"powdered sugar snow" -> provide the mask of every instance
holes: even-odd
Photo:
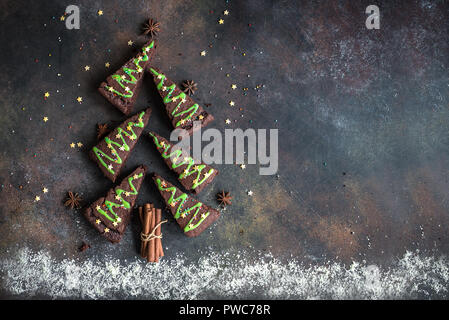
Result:
[[[0,270],[3,275],[2,288],[11,295],[47,297],[54,298],[139,298],[178,299],[225,298],[344,299],[434,298],[446,296],[449,280],[449,264],[445,257],[424,256],[416,252],[408,252],[395,263],[386,269],[376,265],[370,265],[354,262],[348,268],[338,263],[329,263],[318,266],[306,266],[294,259],[282,263],[270,255],[255,254],[260,258],[250,258],[251,254],[223,253],[207,252],[201,259],[189,264],[184,255],[178,255],[173,258],[164,257],[158,265],[148,264],[136,257],[135,261],[127,262],[110,257],[102,260],[79,261],[71,259],[56,260],[47,250],[34,252],[26,247],[12,253],[0,262]]]

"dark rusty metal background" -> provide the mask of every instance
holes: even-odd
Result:
[[[161,22],[162,30],[154,63],[176,81],[193,79],[200,85],[195,97],[200,103],[211,103],[208,109],[217,119],[211,126],[222,131],[226,128],[279,128],[279,176],[259,176],[259,165],[248,165],[244,171],[235,165],[220,165],[220,176],[197,198],[215,206],[215,192],[229,189],[235,199],[213,228],[196,239],[185,239],[172,218],[164,227],[166,256],[185,250],[194,260],[200,249],[212,248],[217,251],[250,247],[269,251],[280,258],[292,255],[314,263],[330,260],[347,263],[358,259],[387,265],[408,250],[419,250],[447,254],[449,249],[449,120],[449,14],[448,1],[250,1],[77,1],[81,11],[81,30],[67,30],[59,18],[70,3],[62,1],[2,1],[0,5],[1,28],[0,131],[1,136],[0,179],[0,257],[6,250],[24,246],[49,249],[56,257],[85,259],[106,254],[128,259],[137,255],[140,226],[135,216],[120,245],[108,244],[83,218],[80,211],[68,211],[62,204],[68,190],[80,192],[86,205],[105,193],[112,185],[88,158],[87,152],[96,143],[96,124],[124,120],[124,116],[96,92],[98,84],[121,65],[144,40],[140,30],[145,19],[152,17]],[[147,76],[136,106],[139,111],[149,104],[154,109],[148,128],[168,137],[171,127],[151,78]],[[143,135],[128,161],[123,176],[141,162],[173,181],[175,177],[165,166],[148,138]],[[365,8],[370,4],[377,4],[381,11],[381,30],[367,30]],[[138,203],[153,202],[163,207],[157,191],[149,178],[142,188]],[[222,26],[216,23],[226,8],[231,12]],[[77,251],[83,240],[92,247],[82,254]],[[69,148],[72,142],[83,142],[83,148]],[[248,190],[254,190],[254,197],[247,196]],[[231,99],[237,103],[235,107],[228,106]],[[81,104],[75,100],[79,95],[84,99]],[[44,186],[50,190],[46,195],[41,191]],[[128,40],[134,40],[133,48],[127,45]],[[208,50],[205,57],[200,56],[201,50]],[[238,90],[230,90],[233,83],[237,84]],[[224,124],[228,117],[233,124]],[[47,90],[51,96],[44,101]],[[105,15],[97,16],[100,8]]]

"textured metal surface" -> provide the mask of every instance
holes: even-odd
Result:
[[[98,84],[123,63],[134,51],[126,42],[133,40],[135,49],[146,39],[140,35],[141,24],[150,16],[161,22],[162,30],[154,63],[177,82],[192,78],[200,85],[195,97],[200,103],[211,103],[208,109],[216,118],[214,128],[279,128],[279,176],[259,176],[258,165],[248,165],[244,171],[235,165],[217,166],[221,174],[198,198],[215,206],[215,193],[222,189],[230,190],[235,199],[212,229],[196,239],[185,239],[172,218],[164,227],[166,256],[183,251],[196,260],[199,250],[253,249],[271,252],[279,258],[293,256],[307,262],[366,260],[386,266],[409,249],[447,255],[449,248],[449,170],[448,140],[449,92],[449,13],[447,1],[381,1],[381,30],[367,30],[365,8],[371,1],[258,1],[80,1],[81,30],[67,30],[59,19],[68,4],[58,1],[2,1],[0,6],[2,75],[0,81],[1,133],[0,182],[0,254],[25,246],[38,250],[45,247],[56,257],[86,260],[107,254],[126,259],[137,255],[140,226],[135,216],[120,245],[110,245],[88,224],[78,211],[67,210],[62,204],[68,190],[79,192],[88,204],[106,192],[112,185],[88,158],[87,152],[96,143],[96,124],[126,119],[96,91]],[[148,128],[168,137],[171,127],[151,78],[147,76],[136,106],[137,111],[150,104],[154,110]],[[142,162],[174,182],[176,178],[165,166],[148,138],[143,136],[128,161],[123,176]],[[148,178],[142,189],[137,203],[153,202],[162,207],[161,199]],[[76,251],[83,240],[93,246],[83,254]],[[216,23],[226,8],[231,12],[222,26]],[[84,147],[69,148],[72,142],[82,142]],[[246,195],[248,190],[254,190],[253,198]],[[231,99],[237,103],[235,107],[228,106]],[[231,125],[224,124],[227,117],[233,121]],[[230,90],[233,83],[238,85],[238,90]],[[84,99],[80,105],[75,99],[80,96]],[[105,15],[96,15],[101,8]],[[44,101],[47,90],[51,96]]]

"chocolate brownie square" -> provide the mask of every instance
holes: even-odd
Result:
[[[146,43],[138,54],[127,62],[118,70],[107,78],[106,81],[101,83],[98,90],[105,98],[126,115],[131,113],[141,87],[145,70],[150,62],[154,53],[156,46],[155,41],[153,40]]]
[[[195,237],[202,233],[206,228],[219,218],[220,214],[218,211],[187,195],[157,174],[153,174],[153,179],[168,208],[187,237]]]
[[[190,97],[180,90],[178,86],[164,74],[159,70],[149,66],[149,71],[153,76],[154,81],[157,87],[159,93],[162,98],[165,105],[167,114],[171,121],[174,128],[180,128],[185,129],[190,136],[194,132],[193,121],[198,121],[201,123],[200,127],[206,127],[214,118],[211,114],[207,112]]]
[[[147,124],[151,114],[151,109],[149,108],[129,118],[116,128],[104,138],[90,151],[89,155],[92,160],[96,162],[106,177],[114,182],[138,140],[143,130]]]
[[[149,134],[168,167],[178,175],[178,179],[184,188],[188,191],[197,194],[201,192],[206,186],[212,182],[214,178],[218,175],[219,171],[203,163],[195,163],[195,160],[189,156],[183,156],[181,150],[175,147],[166,139],[151,131]]]
[[[129,223],[131,214],[142,183],[146,173],[146,166],[139,166],[117,186],[110,189],[105,197],[101,197],[84,210],[84,214],[88,221],[107,239],[113,243],[118,243],[121,239],[128,223]]]

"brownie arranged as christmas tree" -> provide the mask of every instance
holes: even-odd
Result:
[[[166,139],[152,132],[148,133],[152,138],[155,145],[168,167],[176,173],[180,182],[186,190],[197,194],[201,192],[207,185],[211,183],[219,171],[206,164],[200,163],[196,163],[192,157],[188,156],[183,156],[181,149],[177,149]]]
[[[190,135],[193,131],[193,121],[198,121],[201,123],[201,127],[204,127],[214,119],[214,117],[203,109],[200,105],[194,102],[193,99],[180,90],[176,84],[165,76],[162,72],[155,68],[151,67],[150,66],[149,71],[153,75],[154,81],[166,107],[166,111],[171,121],[174,128],[181,128],[187,130]]]
[[[91,150],[89,154],[92,160],[96,162],[106,177],[107,177],[114,182],[117,177],[140,136],[144,128],[147,124],[152,110],[149,108],[129,118],[111,132],[98,144]]]
[[[103,236],[113,243],[120,242],[126,227],[130,220],[131,213],[146,173],[146,167],[140,166],[129,175],[129,176],[122,180],[121,184],[109,190],[106,196],[100,198],[90,205],[84,212],[86,218]]]
[[[98,90],[105,98],[126,115],[131,113],[135,102],[141,87],[143,77],[147,66],[151,60],[155,50],[155,41],[150,41],[146,43],[138,54],[127,62],[118,70],[113,74],[107,78],[105,82],[102,82]]]
[[[200,202],[184,193],[155,173],[153,179],[160,193],[172,214],[181,228],[188,237],[194,237],[200,234],[215,221],[217,220],[220,215],[218,211]]]

